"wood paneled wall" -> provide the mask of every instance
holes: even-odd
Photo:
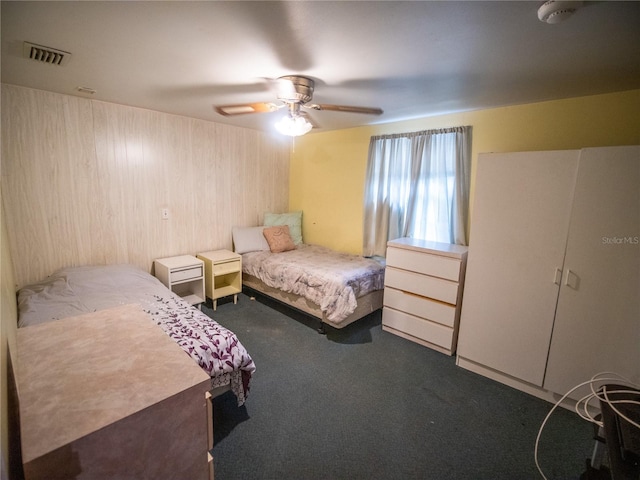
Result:
[[[15,286],[12,263],[8,246],[8,236],[4,219],[5,215],[2,207],[0,204],[0,450],[2,466],[0,474],[3,478],[22,478],[22,467],[20,455],[19,428],[15,393],[16,389],[13,372],[17,361],[17,349],[16,345],[17,327],[17,307],[15,299]]]
[[[60,267],[94,264],[130,263],[151,271],[154,258],[232,247],[231,228],[235,225],[259,225],[265,212],[287,211],[289,192],[289,142],[255,131],[184,117],[2,84],[2,193],[17,286],[22,286],[42,279]],[[169,208],[169,220],[161,218],[161,208]]]

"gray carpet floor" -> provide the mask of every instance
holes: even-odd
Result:
[[[377,312],[341,330],[327,328],[327,335],[316,334],[317,321],[257,295],[257,301],[242,293],[237,304],[221,299],[215,312],[205,306],[203,311],[236,333],[253,358],[257,368],[246,405],[238,407],[231,392],[214,399],[214,463],[216,480],[254,479],[541,479],[534,461],[534,445],[541,423],[553,405],[458,367],[455,359],[383,331],[381,327],[381,313]],[[593,448],[593,427],[569,410],[557,409],[542,433],[539,461],[548,479],[579,479]]]

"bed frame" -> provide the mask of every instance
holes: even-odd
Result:
[[[301,296],[283,291],[279,289],[268,286],[258,278],[249,274],[243,273],[242,281],[243,285],[275,300],[285,304],[314,317],[320,321],[317,331],[322,334],[326,333],[323,326],[327,324],[335,328],[340,329],[383,307],[383,290],[378,290],[365,295],[357,299],[357,306],[355,311],[338,324],[328,320],[318,305]]]

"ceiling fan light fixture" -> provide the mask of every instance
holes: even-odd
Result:
[[[275,124],[277,131],[284,135],[291,136],[299,136],[308,133],[312,128],[317,127],[312,119],[301,112],[301,108],[310,109],[318,111],[329,111],[376,115],[380,115],[384,112],[380,108],[326,104],[309,104],[313,97],[315,83],[311,78],[295,75],[289,75],[277,78],[278,93],[277,98],[281,103],[277,104],[262,102],[242,104],[214,106],[215,111],[219,114],[226,116],[232,116],[245,114],[273,112],[285,107],[288,109],[288,115]]]
[[[275,126],[279,133],[289,136],[300,136],[309,132],[312,128],[312,124],[306,120],[303,116],[294,116],[286,115],[279,120],[275,125]]]

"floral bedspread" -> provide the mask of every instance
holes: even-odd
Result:
[[[296,250],[279,253],[272,253],[268,251],[249,252],[242,255],[242,267],[244,272],[260,279],[268,286],[301,296],[318,305],[331,322],[338,324],[356,310],[358,298],[376,290],[384,289],[384,265],[373,259],[339,252],[318,245],[300,244]]]
[[[59,270],[42,282],[21,288],[18,294],[19,327],[23,327],[127,304],[138,303],[165,332],[211,376],[213,388],[230,383],[240,405],[244,403],[255,366],[250,356],[235,334],[213,320],[204,313],[188,304],[169,290],[156,278],[137,268],[129,265],[111,265],[95,267],[78,267]]]
[[[255,369],[253,361],[234,333],[219,324],[203,313],[182,300],[172,295],[159,296],[155,295],[157,302],[153,302],[146,310],[161,328],[212,377],[212,388],[226,384],[228,379],[240,405],[244,403],[245,397],[248,392],[250,378]]]

